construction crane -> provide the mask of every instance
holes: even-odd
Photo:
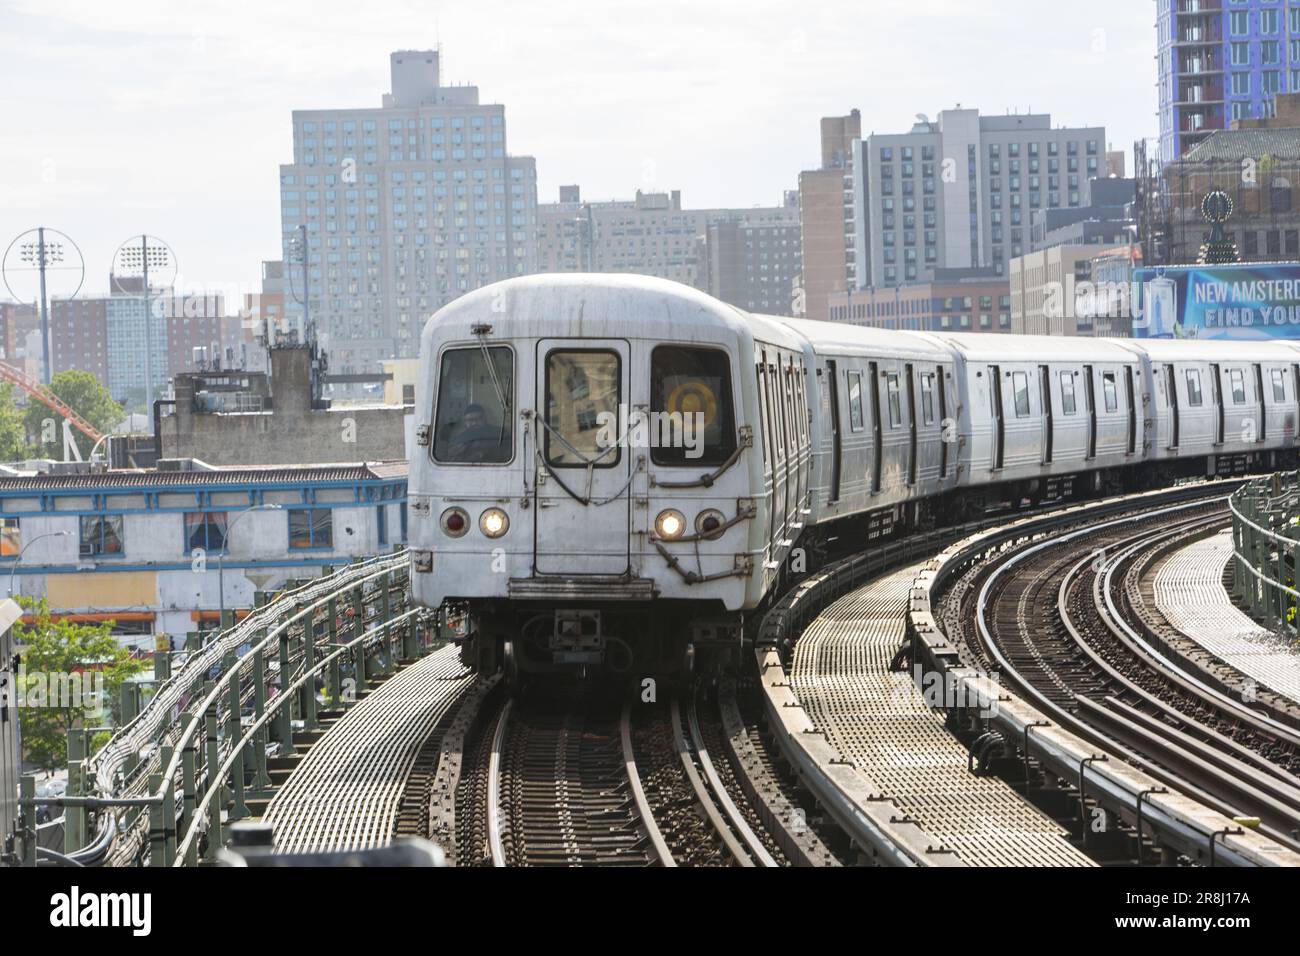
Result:
[[[75,428],[94,442],[99,442],[104,436],[45,386],[10,365],[0,362],[0,379],[18,387],[29,395],[63,417]]]

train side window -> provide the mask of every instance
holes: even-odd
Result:
[[[1015,414],[1017,418],[1028,417],[1031,413],[1030,399],[1027,372],[1012,372],[1012,378]]]
[[[1062,371],[1059,376],[1062,396],[1062,415],[1073,416],[1076,412],[1076,398],[1074,378],[1074,373],[1070,371]]]
[[[1197,407],[1202,405],[1202,393],[1200,373],[1197,369],[1189,369],[1186,373],[1188,399],[1187,403],[1189,407]]]
[[[494,346],[486,350],[476,347],[446,349],[441,358],[432,453],[435,460],[444,463],[469,463],[504,464],[511,460],[514,452],[513,429],[513,354],[508,347]]]
[[[847,372],[848,382],[850,424],[851,430],[855,432],[863,430],[865,421],[863,403],[862,376],[860,372],[851,371]]]
[[[931,425],[934,421],[934,405],[935,373],[927,372],[920,375],[922,416],[924,425]]]
[[[1284,373],[1282,369],[1272,369],[1270,374],[1274,401],[1280,403],[1286,401],[1286,391]]]
[[[779,443],[782,450],[782,460],[788,459],[791,447],[789,415],[786,390],[787,386],[783,358],[778,354],[777,359],[778,363],[775,371],[776,393],[780,426],[780,432]]]
[[[806,389],[807,381],[803,365],[800,361],[794,368],[794,383],[797,417],[801,446],[806,447],[809,443],[808,429],[809,425],[809,416],[806,398]]]
[[[722,465],[735,452],[737,440],[730,375],[730,359],[727,353],[719,349],[678,346],[656,346],[651,356],[651,460],[657,465]],[[687,428],[688,417],[694,427]],[[669,434],[675,440],[665,441]]]
[[[1116,380],[1116,373],[1112,372],[1104,372],[1102,375],[1105,410],[1108,412],[1115,412],[1118,408],[1118,396]]]
[[[899,427],[902,423],[901,408],[900,381],[898,372],[888,372],[886,376],[887,400],[888,404],[890,428]]]
[[[1244,374],[1241,369],[1230,369],[1229,372],[1232,395],[1232,400],[1234,405],[1244,404],[1246,401],[1246,392],[1245,387]]]
[[[777,380],[777,368],[776,364],[768,363],[766,372],[768,407],[770,414],[770,424],[774,454],[773,460],[776,466],[782,465],[785,459],[784,447],[782,442]]]

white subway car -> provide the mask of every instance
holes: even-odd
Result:
[[[641,276],[563,274],[513,279],[472,292],[441,309],[424,328],[416,400],[419,448],[410,465],[410,530],[414,594],[427,607],[446,606],[461,623],[464,660],[484,672],[503,668],[509,677],[560,670],[645,674],[693,667],[700,652],[720,657],[738,648],[743,620],[831,549],[858,549],[883,536],[1008,506],[1139,485],[1185,473],[1214,473],[1294,460],[1300,350],[1287,343],[1206,344],[967,334],[890,332],[841,324],[751,315],[678,283]]]

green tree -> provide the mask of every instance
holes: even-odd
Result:
[[[30,623],[15,623],[13,633],[21,663],[19,681],[22,698],[18,713],[25,758],[43,769],[54,770],[66,766],[67,732],[75,727],[108,723],[109,714],[115,713],[123,681],[145,668],[145,662],[134,658],[111,634],[111,623],[83,624],[51,617],[47,600],[18,598],[25,611],[35,617]]]
[[[10,462],[22,459],[28,456],[29,450],[22,413],[15,403],[13,386],[7,383],[0,383],[0,461]]]
[[[107,433],[124,420],[125,414],[121,406],[113,400],[108,391],[91,373],[79,370],[67,370],[54,376],[49,387],[56,396],[98,431]],[[34,452],[42,457],[61,458],[63,447],[63,417],[33,397],[29,402],[24,421],[27,434],[32,443]],[[93,445],[92,441],[74,428],[73,433],[83,457],[88,455]]]

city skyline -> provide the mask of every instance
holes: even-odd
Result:
[[[81,245],[87,264],[86,295],[100,292],[114,247],[143,229],[167,239],[176,250],[183,282],[258,290],[260,261],[279,257],[278,167],[292,158],[292,110],[373,106],[387,83],[387,57],[391,50],[441,45],[446,83],[478,85],[484,101],[505,104],[512,154],[537,157],[539,200],[553,201],[561,184],[578,181],[591,199],[630,198],[636,190],[680,190],[688,208],[764,206],[795,185],[800,170],[817,166],[817,118],[859,108],[866,133],[907,127],[918,111],[932,115],[959,102],[989,114],[1051,112],[1057,125],[1104,125],[1114,147],[1130,151],[1134,137],[1155,136],[1154,39],[1149,6],[1108,0],[1065,31],[1028,0],[978,10],[945,0],[874,3],[869,20],[848,4],[794,12],[763,4],[695,10],[676,3],[625,5],[626,21],[604,15],[599,33],[576,29],[591,12],[578,3],[536,9],[516,4],[481,4],[471,14],[393,3],[371,10],[340,39],[342,8],[325,4],[311,23],[242,3],[219,17],[188,3],[107,9],[79,2],[43,6],[23,0],[5,0],[0,9],[9,26],[0,42],[4,76],[13,96],[10,128],[34,132],[0,141],[0,160],[11,173],[0,186],[1,230],[16,234],[40,222],[63,230]],[[987,69],[1007,61],[998,50],[1039,50],[1054,74],[1027,85],[1025,68]],[[747,24],[765,24],[741,37],[729,31],[743,11]],[[477,24],[508,21],[512,29],[487,36]],[[299,45],[268,44],[285,34],[302,38]],[[664,123],[645,123],[645,115],[672,117]]]

